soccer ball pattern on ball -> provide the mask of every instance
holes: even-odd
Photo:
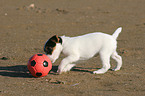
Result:
[[[29,59],[27,67],[30,73],[35,77],[42,77],[47,75],[52,68],[52,64],[49,58],[44,54],[36,54],[34,55]]]

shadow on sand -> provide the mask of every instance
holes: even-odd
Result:
[[[19,78],[36,78],[32,76],[29,72],[26,65],[17,65],[15,66],[0,66],[0,76],[14,77]],[[58,66],[52,66],[52,67],[50,74],[53,74],[51,72],[56,73],[58,68]]]
[[[26,65],[17,65],[15,66],[9,66],[3,67],[5,66],[0,66],[0,75],[2,76],[15,77],[28,78],[33,78],[31,74],[30,75]]]
[[[26,65],[17,65],[15,66],[7,66],[3,67],[5,66],[0,66],[0,75],[2,76],[15,77],[19,78],[17,77],[22,78],[36,78],[32,76],[29,72]],[[95,68],[85,68],[79,67],[75,67],[71,69],[71,71],[86,72],[91,73],[93,72],[88,70],[93,69]],[[58,66],[52,66],[52,68],[49,74],[51,74],[56,75],[57,73]],[[96,68],[99,69],[101,68]]]

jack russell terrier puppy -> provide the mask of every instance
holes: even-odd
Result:
[[[116,50],[117,46],[117,42],[116,40],[119,34],[122,30],[122,27],[120,27],[112,34],[114,35],[110,35],[103,33],[99,32],[91,33],[85,35],[74,37],[60,36],[60,37],[56,35],[52,37],[46,42],[44,46],[44,50],[46,54],[50,59],[52,62],[53,63],[57,60],[61,52],[65,54],[66,56],[61,62],[58,68],[57,72],[60,74],[63,72],[66,72],[72,70],[70,69],[76,65],[72,63],[75,62],[79,60],[85,60],[91,58],[96,54],[99,52],[102,63],[102,68],[98,70],[93,72],[95,74],[102,74],[106,72],[107,72],[110,67],[110,57],[112,57],[117,63],[116,67],[113,69],[111,70],[116,71],[120,70],[120,69],[122,65],[122,57],[118,55],[117,51]]]

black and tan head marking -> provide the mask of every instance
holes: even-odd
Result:
[[[61,43],[62,45],[62,41],[61,37],[59,37],[56,35],[55,35],[51,37],[46,43],[44,47],[44,52],[46,52],[46,54],[52,55],[53,51],[55,50],[56,46],[57,43]]]

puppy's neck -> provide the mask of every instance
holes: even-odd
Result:
[[[61,36],[62,42],[62,46],[67,43],[67,40],[68,42],[71,38],[72,37],[63,36]]]

